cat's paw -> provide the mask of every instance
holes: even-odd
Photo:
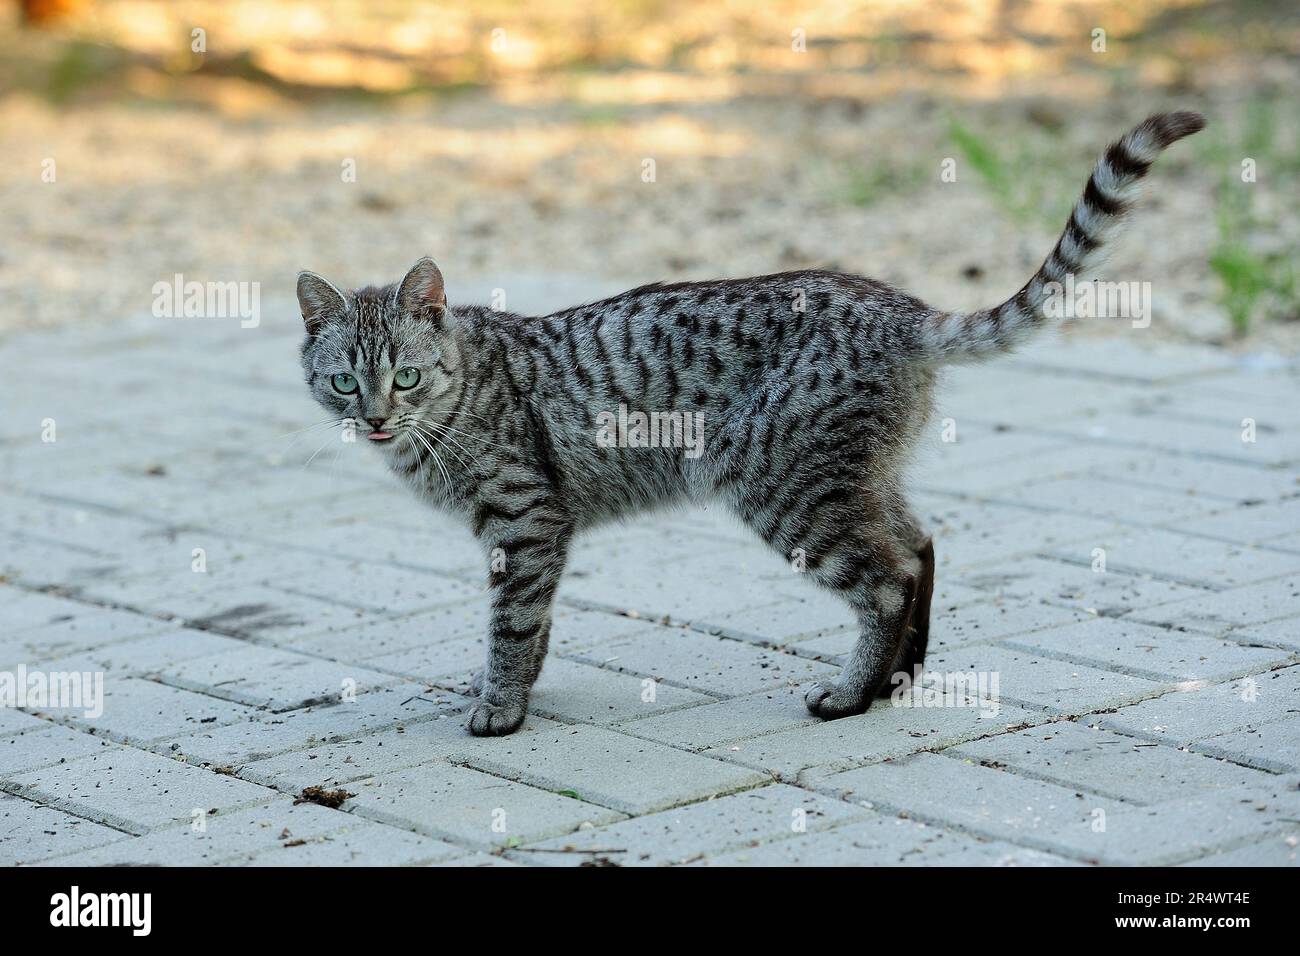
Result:
[[[521,725],[526,715],[527,707],[526,699],[518,702],[491,703],[481,697],[468,707],[466,726],[470,733],[476,736],[496,736],[510,734]]]
[[[820,682],[810,688],[805,696],[805,703],[809,711],[815,715],[824,719],[834,719],[864,712],[870,706],[870,700],[860,693],[843,687],[833,682]]]

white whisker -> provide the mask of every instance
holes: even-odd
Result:
[[[429,423],[421,419],[415,418],[408,422],[408,427],[412,427],[422,432],[453,454],[467,471],[471,465],[457,452],[449,447],[435,431],[424,431]],[[459,443],[455,442],[458,447],[467,454],[472,454]]]

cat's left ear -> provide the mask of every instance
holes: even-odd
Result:
[[[409,271],[398,285],[394,293],[395,304],[401,313],[429,317],[439,324],[443,323],[446,317],[446,300],[443,276],[434,261],[428,257],[422,257]]]
[[[315,336],[330,322],[339,320],[346,314],[348,307],[347,297],[340,290],[327,280],[317,274],[307,271],[299,272],[297,280],[297,295],[306,330],[309,335]]]

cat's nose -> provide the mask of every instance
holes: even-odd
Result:
[[[365,421],[372,426],[373,429],[380,430],[384,424],[385,418],[366,418]]]

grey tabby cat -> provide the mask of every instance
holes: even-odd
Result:
[[[491,558],[492,607],[485,668],[475,679],[467,729],[475,735],[509,734],[521,724],[547,649],[554,597],[574,535],[601,523],[674,500],[722,501],[781,555],[801,554],[811,579],[842,596],[858,617],[861,635],[837,679],[809,689],[805,704],[815,714],[829,719],[864,711],[898,671],[910,674],[925,658],[934,567],[932,543],[906,502],[901,477],[910,452],[929,416],[939,367],[1004,354],[1046,323],[1045,303],[1055,284],[1098,263],[1103,244],[1136,198],[1138,184],[1162,149],[1205,125],[1199,114],[1180,112],[1152,116],[1110,147],[1095,168],[1056,246],[1026,285],[1000,306],[968,313],[943,312],[884,284],[855,275],[805,270],[754,278],[653,285],[542,317],[527,317],[476,306],[448,306],[441,272],[424,257],[396,285],[345,292],[312,272],[299,275],[297,291],[306,330],[301,359],[312,394],[340,422],[353,421],[422,499],[463,516]],[[633,409],[701,412],[707,431],[701,454],[689,457],[679,448],[613,448],[597,440],[597,421],[621,405]]]

